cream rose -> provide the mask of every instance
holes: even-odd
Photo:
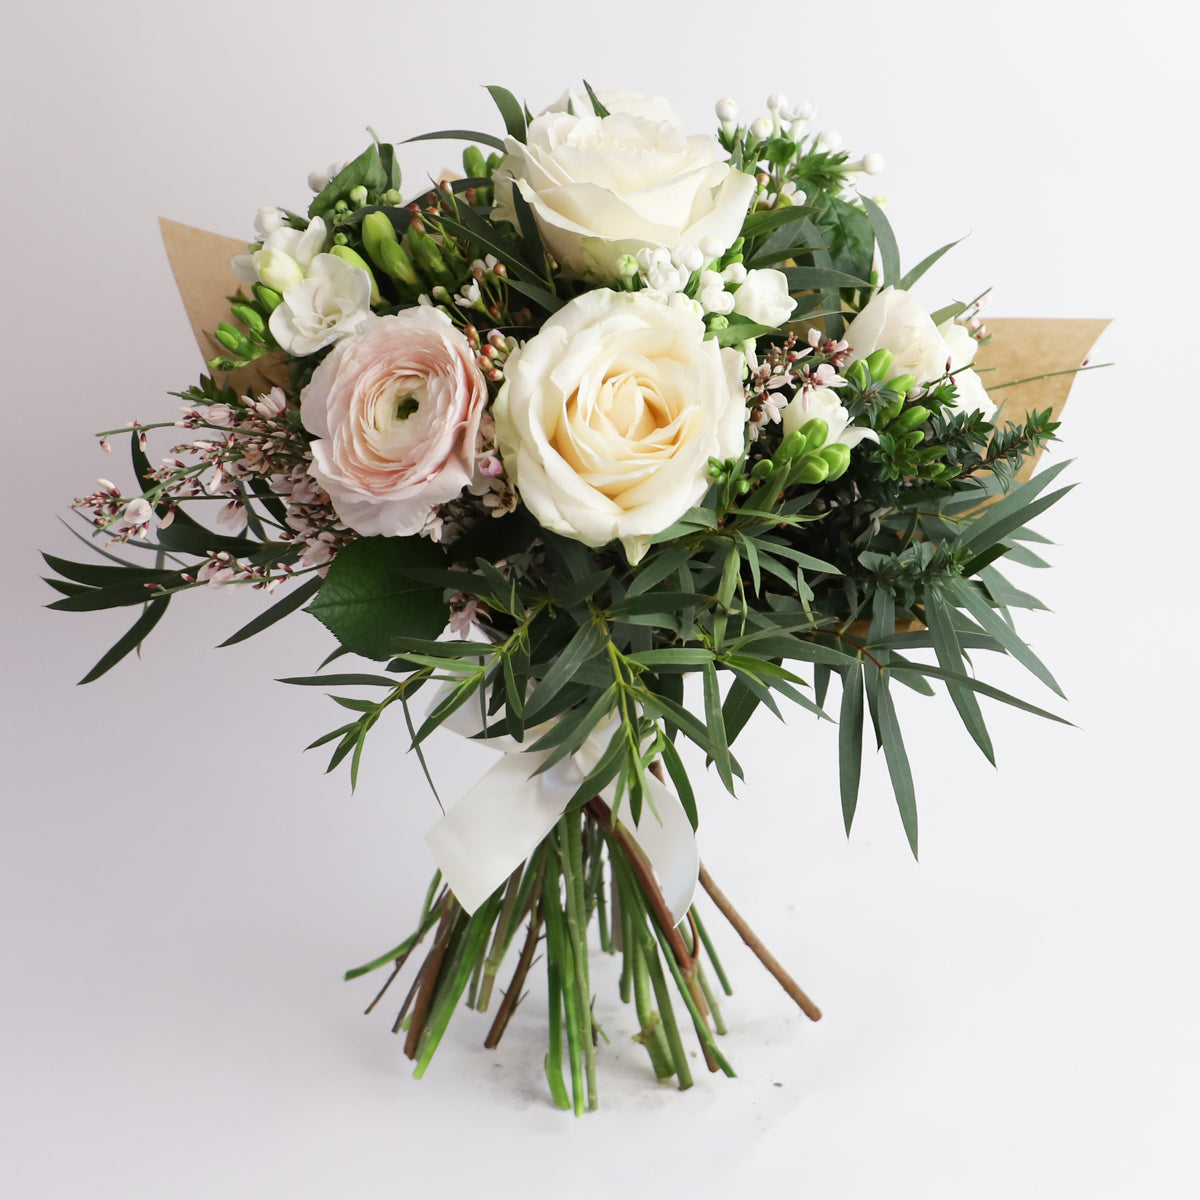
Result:
[[[629,97],[624,102],[632,111],[610,110],[609,117],[595,117],[588,108],[542,114],[529,124],[525,143],[506,138],[507,155],[497,175],[497,218],[517,224],[511,189],[516,188],[531,208],[546,247],[567,271],[599,283],[618,278],[617,260],[647,247],[696,247],[707,237],[723,252],[736,240],[756,187],[754,178],[731,168],[717,139],[705,135],[685,136],[680,118],[647,98]]]
[[[977,374],[969,366],[974,356],[974,342],[965,331],[951,323],[938,327],[908,292],[887,286],[876,294],[846,329],[843,337],[852,347],[852,361],[867,357],[877,349],[885,348],[894,354],[893,374],[912,374],[920,386],[951,373],[960,396],[956,407],[964,411],[977,411],[989,418],[997,411]]]
[[[707,459],[737,456],[743,448],[746,410],[741,378],[742,357],[705,339],[704,323],[694,311],[672,307],[639,294],[596,289],[575,299],[548,320],[539,333],[507,360],[506,381],[493,408],[500,454],[525,506],[544,527],[597,547],[619,538],[631,563],[641,560],[653,535],[668,527],[703,496],[708,486]]]
[[[435,507],[458,496],[473,478],[477,430],[488,393],[466,338],[436,309],[418,306],[387,317],[368,317],[356,332],[338,342],[319,366],[301,396],[301,421],[312,434],[310,475],[326,490],[341,521],[363,535],[403,536],[420,532]]]

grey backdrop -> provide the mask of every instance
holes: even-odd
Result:
[[[425,1193],[606,1196],[763,1194],[832,1197],[1171,1197],[1195,1194],[1196,785],[1192,423],[1194,358],[1194,108],[1184,51],[1196,22],[1164,4],[1096,5],[1086,20],[1068,3],[732,6],[698,1],[675,15],[645,3],[265,4],[258,0],[179,7],[123,0],[25,8],[8,18],[2,92],[4,251],[5,556],[0,1114],[0,1175],[14,1198],[312,1197]],[[870,763],[853,838],[840,831],[833,730],[806,718],[757,722],[747,736],[741,797],[704,787],[702,851],[710,869],[828,1014],[809,1026],[714,915],[712,922],[738,991],[725,1005],[738,1080],[702,1077],[688,1094],[652,1083],[607,968],[597,971],[598,1012],[613,1042],[600,1053],[602,1112],[578,1123],[549,1106],[541,1073],[544,1000],[536,983],[497,1054],[481,1050],[484,1021],[462,1012],[424,1082],[414,1083],[386,1013],[361,1017],[372,983],[342,984],[340,973],[402,937],[432,869],[419,835],[437,814],[396,727],[376,737],[357,794],[301,748],[336,720],[327,700],[272,681],[314,667],[329,645],[317,622],[300,617],[235,650],[210,649],[257,609],[256,595],[185,596],[136,660],[86,689],[73,685],[128,620],[46,613],[36,551],[78,548],[57,520],[96,477],[125,469],[98,451],[91,433],[131,418],[162,419],[200,366],[157,236],[158,215],[243,237],[259,204],[304,205],[306,172],[361,150],[367,124],[394,141],[434,128],[497,126],[483,83],[503,82],[538,108],[580,79],[666,94],[700,131],[726,93],[753,114],[773,88],[817,104],[820,124],[888,160],[877,181],[910,262],[952,237],[970,235],[923,286],[930,307],[993,286],[995,315],[1117,317],[1097,356],[1119,365],[1078,379],[1060,449],[1080,487],[1038,526],[1057,541],[1053,571],[1026,582],[1053,607],[1021,625],[1070,693],[1071,730],[991,706],[1000,770],[985,766],[944,701],[907,705],[922,820],[922,863],[912,862],[881,769]],[[446,793],[465,788],[483,766],[447,735],[431,752]],[[404,159],[412,187],[458,150],[418,146]],[[1036,703],[1053,699],[1016,675],[1005,677]]]

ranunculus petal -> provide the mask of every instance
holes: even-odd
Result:
[[[405,536],[421,531],[434,507],[460,495],[473,477],[476,435],[488,392],[467,340],[440,310],[421,306],[387,317],[368,317],[353,334],[340,340],[318,367],[301,396],[301,420],[314,436],[310,473],[330,496],[335,510],[347,526],[366,535]]]

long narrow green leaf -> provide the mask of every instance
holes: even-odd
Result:
[[[940,666],[948,672],[965,674],[963,654],[958,641],[951,614],[937,587],[931,584],[924,591],[926,622],[932,636],[936,655]],[[947,681],[947,689],[958,713],[973,740],[991,764],[995,765],[994,749],[975,694],[955,682]]]
[[[509,135],[519,142],[524,142],[526,135],[526,124],[523,106],[509,90],[497,85],[486,85],[486,88],[499,110]]]
[[[150,602],[136,622],[101,658],[79,682],[81,684],[89,683],[102,676],[133,650],[139,647],[145,638],[158,622],[167,609],[170,597],[161,597]]]
[[[507,149],[503,140],[490,134],[471,130],[450,129],[432,132],[411,137],[404,140],[403,144],[428,140],[458,140],[475,142],[485,145],[502,153]]]
[[[581,665],[603,650],[607,644],[608,638],[606,630],[599,625],[589,621],[586,625],[580,626],[567,644],[557,656],[550,668],[528,697],[525,718],[529,724],[536,724],[550,714],[547,710],[550,703],[557,694],[571,679]]]
[[[1064,693],[1048,669],[988,602],[976,587],[960,579],[952,578],[947,582],[946,591],[954,603],[965,610],[1019,662],[1057,694],[1065,698]]]
[[[927,256],[915,267],[905,274],[896,286],[901,290],[911,290],[912,286],[943,256],[951,249],[958,245],[963,239],[958,239],[944,245]]]
[[[727,790],[732,794],[734,790],[733,775],[721,705],[722,700],[715,666],[710,662],[703,667],[703,685],[705,705],[706,722],[713,746],[713,761],[719,776]]]
[[[861,775],[863,716],[863,668],[858,663],[843,674],[843,692],[839,718],[839,781],[842,811],[846,831],[849,835],[856,809]]]
[[[889,688],[887,674],[882,674],[873,695],[875,716],[889,773],[904,829],[914,858],[918,857],[918,828],[915,793],[909,762]]]
[[[319,576],[314,575],[300,583],[294,588],[286,592],[283,597],[220,643],[218,647],[226,647],[242,641],[261,632],[292,612],[297,610],[319,591],[323,581]]]
[[[883,270],[883,286],[898,285],[900,280],[900,257],[895,235],[882,209],[870,198],[864,196],[860,198],[875,235],[876,242]]]

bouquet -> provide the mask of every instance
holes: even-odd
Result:
[[[74,505],[92,526],[100,562],[47,557],[60,610],[136,607],[135,623],[84,678],[95,680],[142,643],[180,592],[247,585],[273,598],[227,645],[303,610],[326,625],[337,645],[318,671],[287,682],[333,690],[340,723],[317,741],[355,778],[371,730],[402,721],[418,764],[427,737],[443,726],[502,752],[482,781],[444,811],[427,836],[437,870],[407,936],[348,977],[387,972],[372,1009],[406,966],[412,978],[394,1025],[421,1076],[459,1005],[494,1013],[484,1045],[497,1045],[541,953],[549,1017],[545,1072],[554,1102],[578,1114],[596,1105],[597,1027],[588,973],[592,949],[621,955],[620,992],[656,1078],[692,1084],[685,1030],[692,1027],[709,1070],[733,1073],[715,1037],[724,1031],[716,993],[730,987],[695,901],[698,883],[810,1018],[821,1013],[755,936],[699,862],[694,774],[701,760],[731,793],[742,774],[734,743],[760,705],[782,720],[791,706],[836,719],[842,815],[851,830],[865,739],[883,752],[907,840],[917,852],[916,798],[893,691],[946,689],[971,739],[992,760],[981,697],[1062,719],[980,680],[973,664],[987,652],[1013,657],[1055,693],[1055,679],[1015,631],[1010,610],[1038,606],[1001,574],[1001,560],[1042,567],[1030,522],[1062,496],[1060,465],[1030,477],[1096,323],[1007,321],[994,348],[974,298],[926,311],[910,290],[950,245],[906,270],[883,208],[858,190],[883,164],[876,154],[855,160],[779,95],[748,125],[722,100],[716,135],[691,135],[662,99],[584,88],[535,117],[507,90],[491,87],[505,133],[446,131],[421,136],[465,141],[461,171],[405,194],[397,146],[375,140],[354,160],[311,175],[308,211],[260,208],[254,242],[229,259],[226,240],[163,223],[192,321],[209,340],[209,373],[181,393],[182,417],[102,433],[130,435],[134,484],[101,483]],[[999,389],[1018,381],[1035,401],[998,412]],[[149,436],[170,429],[167,457],[149,458]]]

